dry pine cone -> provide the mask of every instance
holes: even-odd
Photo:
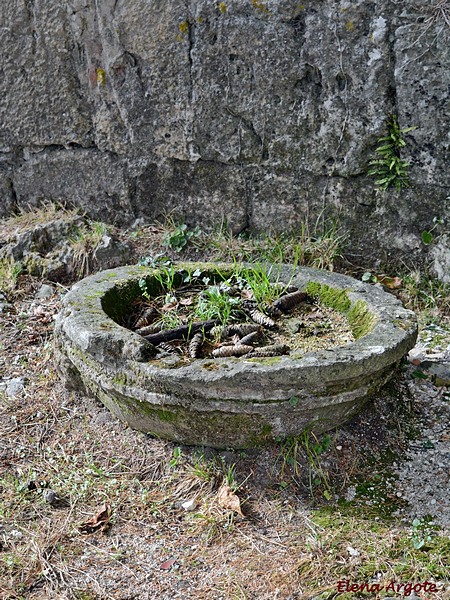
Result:
[[[242,345],[226,346],[222,346],[213,350],[212,355],[216,358],[225,357],[242,356],[250,352],[255,349],[251,346]]]

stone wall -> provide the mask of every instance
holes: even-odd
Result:
[[[189,224],[206,227],[224,220],[232,230],[294,230],[305,222],[321,228],[336,220],[348,235],[347,254],[357,264],[406,262],[408,266],[436,259],[436,268],[444,278],[450,270],[449,238],[445,235],[450,217],[449,127],[450,123],[449,86],[450,6],[436,0],[229,0],[97,0],[91,3],[84,0],[8,0],[2,8],[0,35],[2,58],[0,85],[0,214],[47,199],[66,201],[84,208],[93,217],[128,224],[141,217],[150,222],[175,208]],[[390,113],[397,115],[401,127],[416,126],[406,137],[403,159],[410,161],[411,189],[381,192],[366,171]],[[434,242],[425,247],[420,234],[433,228]]]

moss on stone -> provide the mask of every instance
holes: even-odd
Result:
[[[377,318],[370,310],[366,302],[360,299],[352,305],[346,290],[332,287],[326,284],[322,284],[312,281],[306,285],[306,292],[311,296],[320,300],[324,305],[334,309],[344,314],[348,320],[355,338],[358,339],[367,334],[372,330]]]
[[[307,294],[314,298],[318,298],[324,305],[334,309],[344,314],[350,308],[351,303],[346,290],[332,287],[326,284],[322,284],[312,281],[307,284],[306,289]]]
[[[230,414],[218,411],[204,412],[193,411],[179,405],[168,407],[157,406],[130,398],[116,391],[112,394],[106,392],[99,387],[94,391],[100,400],[118,416],[127,422],[131,421],[133,427],[139,430],[176,441],[181,438],[185,444],[202,445],[206,439],[213,446],[221,448],[226,446],[239,448],[261,446],[271,441],[272,427],[260,415],[238,414]]]
[[[166,409],[162,409],[154,408],[152,410],[153,415],[155,416],[162,421],[166,423],[169,423],[176,422],[178,419],[176,412],[170,411]]]
[[[128,380],[127,376],[126,374],[122,372],[117,372],[112,379],[112,383],[120,385],[126,385]]]
[[[367,303],[362,300],[357,300],[352,306],[346,315],[352,329],[355,339],[358,339],[369,333],[373,328],[376,321],[376,317],[369,309]]]
[[[217,363],[213,362],[206,362],[208,363],[203,363],[202,366],[204,369],[212,371],[217,370],[219,369],[219,365]]]
[[[262,358],[264,357],[258,358],[259,357],[250,358],[246,359],[246,361],[254,363],[256,363],[267,366],[271,366],[277,364],[281,361],[281,357],[277,356],[278,357],[268,357]]]

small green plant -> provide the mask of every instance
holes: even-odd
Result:
[[[182,451],[180,447],[175,447],[173,451],[172,457],[169,461],[169,466],[170,468],[174,468],[178,466],[182,456]]]
[[[16,288],[19,276],[23,273],[24,269],[22,262],[16,262],[12,259],[4,258],[0,260],[0,290],[6,294],[12,293]]]
[[[94,255],[103,237],[108,232],[107,225],[101,222],[89,222],[88,224],[76,229],[70,240],[73,251],[73,265],[74,271],[78,277],[84,277],[90,274],[92,270],[94,262]]]
[[[164,234],[162,241],[162,244],[167,247],[176,252],[181,252],[191,239],[200,236],[202,232],[198,226],[193,230],[188,230],[186,223],[180,223],[178,224],[172,224],[172,228]]]
[[[160,287],[162,291],[172,291],[177,285],[177,274],[179,280],[179,273],[173,265],[168,265],[160,268],[154,275],[154,279],[158,282]]]
[[[149,255],[144,257],[141,257],[138,264],[141,266],[145,266],[154,268],[162,266],[164,267],[168,267],[173,263],[170,259],[166,257],[164,253],[158,253],[153,256]]]
[[[414,549],[421,549],[432,541],[432,535],[434,531],[432,524],[432,518],[428,516],[421,519],[417,518],[413,519],[412,526],[411,539]]]
[[[329,501],[332,497],[332,491],[329,484],[328,477],[324,471],[320,461],[319,456],[327,450],[331,443],[331,439],[329,435],[324,435],[321,441],[312,431],[305,430],[300,438],[307,455],[308,461],[308,472],[309,488],[311,497],[314,497],[314,486],[323,485],[324,488],[323,495]]]
[[[141,278],[138,282],[139,287],[141,291],[142,296],[147,300],[150,302],[151,298],[149,291],[148,292],[147,282],[145,278]]]
[[[203,320],[216,319],[224,326],[230,319],[234,310],[238,309],[242,299],[229,296],[219,285],[213,285],[205,289],[199,296],[194,314],[196,318]]]
[[[394,187],[398,190],[409,186],[408,171],[409,163],[401,159],[401,150],[406,144],[403,135],[417,128],[411,127],[401,129],[396,115],[390,115],[387,122],[387,135],[378,139],[379,145],[375,151],[379,157],[369,162],[370,167],[368,174],[377,178],[375,182],[378,187],[384,191],[390,187]]]
[[[243,282],[244,286],[250,289],[254,298],[258,304],[259,307],[263,308],[265,304],[269,304],[281,295],[284,290],[282,286],[273,283],[270,278],[273,270],[273,264],[267,270],[262,264],[258,264],[249,269],[239,269],[237,277],[239,281]]]
[[[237,491],[239,487],[236,480],[235,471],[235,464],[231,464],[227,469],[225,473],[225,481],[229,488],[235,492]]]

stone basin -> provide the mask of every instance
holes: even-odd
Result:
[[[63,308],[57,318],[55,333],[58,364],[68,387],[97,397],[112,413],[135,429],[183,444],[241,448],[252,447],[299,434],[307,428],[319,433],[337,427],[349,419],[395,374],[397,365],[414,345],[417,337],[417,325],[414,313],[404,308],[399,300],[380,286],[365,284],[350,277],[321,270],[284,265],[276,276],[321,299],[322,303],[342,312],[349,321],[356,341],[328,350],[309,352],[295,350],[288,355],[271,358],[232,358],[192,359],[189,363],[155,358],[155,348],[140,335],[120,325],[130,310],[131,303],[141,295],[139,280],[145,279],[150,288],[158,268],[131,266],[100,272],[77,283],[65,297]],[[207,274],[232,272],[233,265],[212,263],[177,263],[176,270],[193,272],[196,268]]]

